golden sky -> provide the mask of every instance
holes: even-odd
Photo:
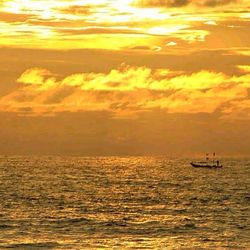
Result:
[[[179,154],[183,153],[192,154],[216,149],[224,154],[250,154],[250,143],[246,140],[250,135],[247,129],[250,118],[250,0],[84,0],[1,0],[0,5],[0,63],[1,67],[0,96],[0,112],[2,117],[0,138],[6,143],[0,149],[4,153],[25,153],[28,149],[32,153],[89,154],[160,154],[164,153]],[[35,143],[38,137],[40,143]],[[90,146],[83,146],[84,142]]]

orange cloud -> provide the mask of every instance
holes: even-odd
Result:
[[[25,71],[17,80],[17,82],[22,83],[29,84],[42,85],[46,85],[46,82],[49,80],[45,78],[48,77],[52,75],[51,72],[45,69],[37,68],[33,68]]]
[[[239,65],[238,67],[242,72],[246,73],[250,73],[250,65]]]
[[[163,53],[171,49],[180,54],[184,50],[198,50],[202,48],[231,48],[240,51],[241,47],[248,46],[248,29],[241,29],[235,22],[241,20],[248,28],[248,0],[203,0],[199,1],[181,0],[119,0],[115,1],[103,0],[90,1],[64,0],[60,1],[38,0],[13,1],[7,0],[0,4],[0,13],[1,29],[0,44],[13,47],[62,49],[83,48],[96,48],[101,49],[124,50],[131,48],[150,48],[152,53]],[[220,25],[222,21],[231,22],[227,25]],[[218,11],[215,12],[214,7],[219,7]],[[168,46],[177,43],[179,46]],[[202,13],[198,10],[202,7]],[[141,49],[141,53],[147,51]],[[217,26],[212,28],[207,26]]]
[[[18,82],[23,84],[19,89],[5,96],[0,99],[0,110],[5,111],[22,113],[24,109],[29,110],[28,114],[54,114],[58,112],[95,111],[107,111],[115,113],[116,116],[129,115],[134,115],[139,112],[151,111],[155,109],[162,109],[169,113],[199,113],[201,112],[212,113],[217,110],[227,113],[235,110],[234,105],[240,108],[239,102],[243,100],[245,104],[249,101],[248,92],[250,85],[250,74],[247,73],[240,76],[230,76],[220,73],[206,71],[202,71],[190,74],[184,74],[166,69],[152,69],[145,67],[134,67],[123,65],[119,69],[114,69],[107,73],[82,73],[70,75],[60,80],[48,70],[36,68],[26,70],[18,79]],[[243,110],[247,110],[246,108],[242,106]]]

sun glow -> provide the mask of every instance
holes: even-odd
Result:
[[[185,19],[180,18],[172,11],[165,11],[159,8],[144,7],[136,6],[134,1],[124,1],[126,0],[114,1],[107,0],[105,1],[72,1],[24,0],[16,0],[12,1],[5,1],[0,8],[6,14],[4,18],[8,17],[9,22],[5,21],[1,23],[4,33],[0,39],[0,42],[3,46],[8,40],[10,45],[20,46],[20,40],[25,40],[28,32],[31,38],[22,46],[35,47],[38,45],[43,48],[71,48],[103,48],[103,47],[115,50],[139,46],[147,46],[159,48],[165,43],[165,37],[170,36],[189,41],[193,41],[204,40],[206,31],[192,31],[192,23],[195,17],[193,16]],[[44,43],[43,38],[50,38],[53,42]],[[90,36],[95,37],[90,44]],[[21,20],[17,22],[14,21],[15,17]],[[10,36],[11,33],[19,35]],[[131,43],[131,37],[135,38]],[[161,40],[158,36],[162,36]]]

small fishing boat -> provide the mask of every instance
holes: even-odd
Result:
[[[206,157],[206,161],[202,161],[192,162],[190,163],[193,167],[198,168],[220,168],[224,167],[220,164],[219,160],[215,160],[215,153],[213,153],[213,159],[211,160],[210,161],[207,153]]]
[[[192,162],[190,163],[193,167],[198,168],[222,168],[222,166],[219,162],[218,160],[216,163],[217,164],[206,162]]]

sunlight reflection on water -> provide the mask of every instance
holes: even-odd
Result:
[[[249,247],[249,212],[248,208],[250,199],[249,191],[249,177],[250,161],[246,159],[236,160],[224,159],[224,169],[194,169],[189,164],[189,159],[170,159],[163,157],[14,157],[1,157],[0,170],[0,248],[9,247],[27,249],[103,249],[169,249],[206,248],[210,249],[230,247],[234,249],[243,249]]]

